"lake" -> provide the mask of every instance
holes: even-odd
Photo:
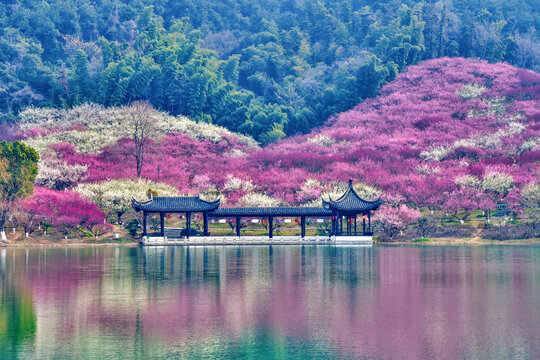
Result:
[[[540,246],[395,246],[353,247],[319,246],[210,246],[203,247],[128,248],[124,247],[0,249],[1,294],[0,299],[0,359],[117,359],[175,358],[238,359],[302,359],[540,359]]]

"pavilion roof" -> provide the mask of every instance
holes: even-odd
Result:
[[[220,199],[209,201],[202,200],[199,196],[193,196],[189,197],[155,197],[145,202],[139,202],[132,198],[132,206],[137,211],[143,210],[149,212],[195,212],[210,211],[218,208],[220,204]]]
[[[246,216],[260,217],[265,216],[292,216],[290,217],[299,216],[331,216],[332,214],[331,210],[326,209],[322,207],[238,207],[232,208],[219,208],[209,213],[209,216],[214,217],[223,217]]]
[[[330,210],[334,209],[345,212],[359,212],[377,209],[381,204],[380,198],[374,201],[369,201],[362,199],[354,189],[352,183],[352,179],[349,180],[349,185],[345,193],[339,198],[335,200],[331,199],[330,197],[328,201],[323,200],[323,207]]]
[[[346,191],[340,198],[336,199],[323,200],[322,207],[250,207],[220,208],[220,199],[212,201],[202,200],[199,196],[181,197],[154,197],[148,201],[142,202],[132,199],[132,207],[137,211],[144,211],[152,213],[197,212],[207,212],[210,217],[216,217],[251,216],[255,217],[266,216],[331,216],[334,210],[347,213],[360,213],[372,210],[376,210],[381,204],[380,198],[374,201],[368,201],[361,198],[354,189],[352,185],[352,180],[349,180],[349,185]]]

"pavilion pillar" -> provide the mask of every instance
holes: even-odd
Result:
[[[301,238],[305,238],[305,234],[306,230],[305,225],[305,216],[301,216]]]
[[[205,236],[209,236],[208,223],[208,214],[205,210],[205,212],[203,212],[203,235]]]
[[[164,220],[165,218],[164,213],[160,212],[160,236],[163,237],[165,236],[165,229]]]
[[[340,216],[339,212],[336,212],[335,217],[335,230],[334,235],[340,235],[339,232],[339,226]]]
[[[366,215],[363,215],[363,235],[365,235],[366,231],[366,223],[365,219]]]
[[[268,218],[269,224],[269,238],[272,239],[273,237],[273,216],[269,216]]]
[[[186,215],[186,230],[187,232],[186,237],[188,238],[190,237],[191,221],[191,212],[187,212]]]
[[[235,219],[236,223],[236,236],[239,237],[240,237],[240,218],[238,215]]]
[[[354,221],[354,234],[356,237],[357,233],[357,214],[355,214]]]
[[[371,227],[371,213],[369,210],[368,214],[368,218],[369,224],[368,232],[370,233],[372,232]]]
[[[147,234],[147,215],[146,211],[143,211],[143,217],[142,232],[142,236],[146,236]]]

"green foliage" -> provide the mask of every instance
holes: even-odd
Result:
[[[138,219],[132,219],[126,224],[125,229],[129,231],[130,235],[134,237],[137,236],[137,232],[139,228],[139,224],[137,220]]]
[[[18,141],[10,143],[3,141],[0,144],[0,231],[2,234],[2,240],[5,240],[4,227],[7,215],[11,209],[13,203],[18,199],[28,197],[33,193],[34,187],[33,183],[38,173],[37,163],[40,158],[35,150]]]
[[[407,1],[403,2],[376,2],[364,0],[315,1],[241,0],[212,1],[208,0],[175,2],[158,0],[138,1],[112,0],[95,2],[63,0],[26,1],[12,0],[0,6],[0,110],[8,119],[28,105],[68,107],[87,102],[94,102],[106,105],[122,105],[141,100],[174,115],[181,114],[246,133],[265,143],[289,135],[307,132],[337,113],[347,110],[375,94],[407,66],[425,59],[447,56],[466,56],[483,58],[493,62],[501,61],[538,70],[540,65],[536,49],[538,45],[538,11],[529,0],[454,2],[450,8],[440,2]]]
[[[4,141],[0,143],[0,166],[3,166],[0,176],[0,201],[5,202],[10,202],[20,198],[29,197],[33,192],[33,182],[38,172],[37,164],[39,157],[35,150],[18,141],[10,143]]]

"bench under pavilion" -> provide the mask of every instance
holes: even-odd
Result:
[[[353,187],[352,179],[350,179],[348,187],[343,195],[337,199],[322,200],[322,207],[220,207],[220,199],[212,201],[203,200],[199,196],[181,197],[154,197],[147,201],[141,202],[132,199],[132,206],[136,212],[142,212],[142,227],[143,231],[141,244],[148,245],[174,244],[180,241],[193,243],[198,241],[203,243],[215,241],[236,243],[249,240],[253,242],[292,241],[290,242],[315,240],[317,242],[331,241],[337,243],[372,243],[372,232],[371,215],[372,211],[377,210],[381,204],[380,198],[374,201],[367,201],[360,197]],[[274,227],[279,218],[289,217],[299,218],[300,236],[290,237],[276,237],[274,233]],[[249,237],[241,234],[241,219],[260,219],[266,219],[267,236]],[[235,234],[231,236],[211,236],[209,229],[210,219],[230,219],[234,226]],[[317,218],[332,222],[327,234],[308,237],[306,235],[306,218]],[[174,231],[165,228],[165,219],[170,214],[180,214],[185,216],[185,229]],[[149,215],[155,216],[159,215],[160,221],[160,232],[150,234],[147,230],[147,219]],[[194,217],[203,218],[202,234],[193,235],[192,222]]]

